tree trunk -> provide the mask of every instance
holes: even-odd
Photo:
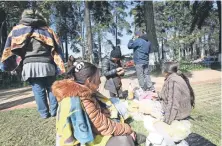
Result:
[[[219,53],[221,53],[221,1],[217,1],[218,12],[219,22],[220,26],[219,33]]]
[[[85,57],[85,43],[84,30],[85,26],[84,28],[84,23],[81,23],[81,27],[82,31],[81,35],[82,39],[81,41],[82,43],[82,58],[84,61]]]
[[[191,43],[190,46],[190,59],[192,60],[194,55],[192,54],[194,54],[193,43]]]
[[[0,17],[0,57],[2,55],[4,47],[7,37],[7,31],[6,18],[6,14],[4,10],[2,9],[0,9],[1,16]]]
[[[200,37],[199,40],[200,47],[201,53],[201,58],[203,58],[205,53],[205,51],[204,46],[202,41],[202,37]]]
[[[68,60],[68,46],[67,33],[65,36],[65,47],[66,53],[65,58],[66,56],[66,63]]]
[[[118,44],[118,27],[117,27],[117,21],[118,21],[117,14],[116,14],[116,30],[115,29],[116,33],[115,33],[115,39],[116,39],[116,48]],[[117,13],[117,12],[116,12]]]
[[[100,68],[102,60],[101,53],[101,34],[99,29],[98,32],[98,51],[99,65]]]
[[[65,58],[66,56],[66,62],[68,62],[68,36],[67,38],[68,33],[66,31],[65,38],[65,47],[66,53]],[[66,17],[65,19],[65,25],[66,23]]]
[[[148,35],[148,39],[151,41],[152,45],[152,47],[153,51],[158,53],[158,60],[161,65],[160,53],[159,51],[159,47],[157,39],[155,26],[154,19],[153,4],[153,2],[151,1],[144,1],[144,7],[145,17],[146,27],[146,31]]]
[[[90,14],[89,5],[89,1],[85,1],[84,4],[85,2],[85,21],[84,19],[86,26],[87,30],[86,28],[87,34],[86,32],[87,36],[87,43],[88,53],[87,55],[89,56],[88,61],[91,61],[89,62],[93,63],[93,55],[92,57],[93,53],[92,51],[93,47],[92,34],[91,23]]]

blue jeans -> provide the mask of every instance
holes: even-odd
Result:
[[[111,97],[110,100],[112,103],[116,108],[120,115],[122,115],[124,119],[127,119],[129,116],[127,109],[127,108],[124,104],[120,102],[120,99],[115,97]]]
[[[140,87],[145,91],[148,90],[155,90],[154,86],[153,85],[150,77],[149,72],[148,64],[136,64],[135,68],[136,68],[137,77],[139,82]]]
[[[51,116],[56,116],[57,109],[58,103],[55,96],[53,95],[51,90],[51,86],[55,80],[55,77],[49,76],[51,77],[47,77],[31,78],[29,79],[29,83],[31,84],[34,95],[36,102],[38,110],[42,118],[46,118],[50,116],[51,113]],[[48,93],[48,95],[50,106],[50,115],[49,112],[49,107],[47,99],[47,95]],[[46,90],[47,92],[47,94],[46,95]]]

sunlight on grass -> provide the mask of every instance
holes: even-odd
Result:
[[[16,110],[12,111],[0,112],[0,146],[28,146],[26,145],[35,146],[51,146],[55,145],[55,118],[51,118],[44,120],[40,118],[35,108],[33,109],[26,109]],[[220,83],[210,83],[212,84],[193,86],[196,94],[196,106],[192,113],[192,118],[195,119],[190,121],[194,124],[193,125],[192,131],[201,135],[209,140],[215,144],[219,146],[221,141],[220,135],[221,133],[221,112],[220,108],[221,104],[220,99],[221,92],[220,91]],[[133,129],[137,132],[147,135],[148,133],[144,128],[142,122],[131,121],[130,125],[131,125]],[[212,90],[207,90],[210,88]],[[215,96],[210,96],[213,94]]]

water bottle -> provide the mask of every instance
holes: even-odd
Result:
[[[131,100],[135,97],[134,96],[132,86],[130,82],[128,90],[128,99]]]

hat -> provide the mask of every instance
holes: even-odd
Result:
[[[121,58],[122,54],[121,55],[121,51],[119,47],[114,48],[111,52],[110,57],[113,58]]]

